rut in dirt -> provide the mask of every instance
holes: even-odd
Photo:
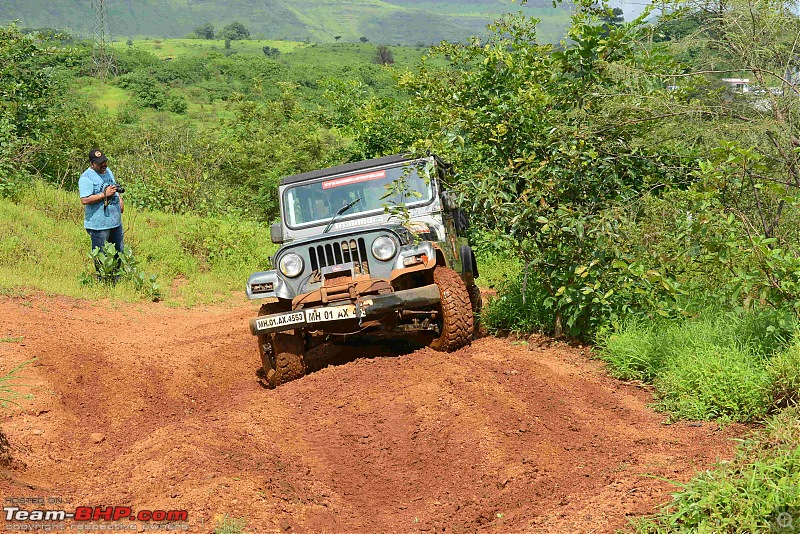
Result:
[[[3,365],[37,357],[39,362],[25,373],[42,390],[1,422],[22,465],[3,471],[0,494],[16,496],[64,495],[79,504],[129,506],[140,509],[188,510],[192,531],[211,532],[215,519],[223,515],[246,518],[248,532],[612,532],[629,524],[629,517],[652,512],[675,489],[658,477],[684,481],[733,449],[730,438],[742,434],[741,426],[669,424],[646,405],[653,400],[648,390],[611,379],[585,349],[485,338],[450,354],[379,339],[329,348],[309,359],[310,375],[269,391],[260,386],[255,373],[260,364],[254,338],[246,329],[252,306],[182,310],[155,304],[117,306],[36,295],[24,299],[0,298],[0,335],[22,337],[24,342],[0,344]],[[115,332],[98,343],[97,331]],[[42,325],[58,325],[59,335]]]

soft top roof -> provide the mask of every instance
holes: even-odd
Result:
[[[350,163],[324,169],[316,170],[285,177],[280,180],[280,185],[292,184],[335,175],[348,173],[363,170],[369,168],[422,159],[422,157],[413,157],[408,154],[402,154],[398,155],[392,155],[374,159]]]

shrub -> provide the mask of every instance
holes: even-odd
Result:
[[[634,319],[627,321],[620,332],[615,332],[611,329],[602,329],[598,336],[598,347],[603,359],[610,364],[610,371],[613,376],[625,380],[639,380],[647,382],[652,382],[661,370],[666,355],[654,335],[654,325],[649,322]]]
[[[795,323],[789,313],[781,314],[772,309],[738,313],[707,310],[698,317],[679,320],[657,320],[629,319],[618,328],[602,328],[597,338],[600,358],[608,363],[611,374],[620,378],[641,380],[655,385],[658,409],[669,412],[673,419],[717,419],[721,421],[756,421],[781,404],[774,404],[776,400],[796,398],[796,384],[800,381],[798,349],[793,345],[787,349]]]
[[[544,332],[550,327],[552,313],[547,308],[545,303],[547,296],[540,286],[531,283],[527,284],[523,293],[523,277],[518,277],[501,284],[499,291],[499,296],[489,301],[485,307],[482,316],[488,331],[492,334],[505,333],[512,333],[521,334],[531,332]]]
[[[163,295],[155,274],[149,275],[141,271],[132,249],[128,247],[118,253],[113,243],[107,242],[103,248],[93,248],[88,254],[95,267],[95,274],[83,273],[80,281],[85,285],[91,285],[95,280],[103,283],[112,285],[122,281],[128,281],[133,284],[134,289],[149,300],[154,301],[161,300]]]
[[[770,360],[766,368],[769,379],[769,384],[767,388],[767,401],[774,410],[800,404],[800,340],[796,339],[794,343],[785,351],[777,355]]]
[[[673,419],[716,419],[722,422],[735,421],[758,421],[766,415],[767,407],[763,400],[762,390],[768,382],[768,376],[751,352],[733,347],[721,347],[712,343],[700,343],[694,351],[682,353],[677,359],[667,362],[663,371],[654,381],[659,399],[657,407],[670,413]]]

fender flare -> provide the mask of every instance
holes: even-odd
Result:
[[[460,249],[460,253],[462,264],[462,278],[466,279],[471,276],[473,278],[479,278],[479,273],[477,263],[473,250],[469,245],[461,245]]]

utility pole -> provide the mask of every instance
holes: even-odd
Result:
[[[110,75],[116,75],[116,69],[110,47],[112,41],[106,11],[106,0],[92,0],[92,7],[95,14],[94,42],[93,51],[93,68],[92,72],[93,76],[104,80]]]

